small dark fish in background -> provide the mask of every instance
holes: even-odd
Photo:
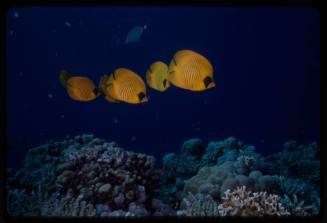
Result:
[[[145,25],[143,26],[134,26],[128,33],[126,37],[125,44],[126,42],[126,44],[140,41],[140,39],[144,31],[146,30],[147,26]]]

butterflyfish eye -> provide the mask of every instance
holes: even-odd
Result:
[[[166,87],[167,81],[167,79],[164,79],[163,84],[164,87]]]
[[[205,78],[204,78],[203,82],[206,88],[208,88],[209,84],[213,82],[212,78],[208,76]]]
[[[142,92],[138,94],[139,101],[142,101],[145,97],[146,96],[144,92]]]

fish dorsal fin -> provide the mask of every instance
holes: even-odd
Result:
[[[114,79],[119,82],[123,82],[128,79],[132,77],[133,78],[135,78],[140,81],[143,82],[142,78],[137,75],[136,73],[129,69],[125,68],[120,68],[116,69],[116,70],[114,74]]]
[[[72,76],[65,70],[61,70],[59,75],[59,79],[62,86],[66,87],[67,85],[67,83],[68,79]]]
[[[195,53],[197,52],[191,50],[185,49],[186,50],[181,50],[177,52],[176,53],[174,56],[175,60],[179,58],[181,58],[191,56],[197,56],[201,54]]]

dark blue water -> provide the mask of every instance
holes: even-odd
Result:
[[[16,8],[9,11],[7,17],[7,107],[7,142],[15,147],[9,151],[9,166],[16,166],[29,148],[42,144],[52,139],[61,140],[67,135],[73,136],[84,133],[91,133],[108,141],[116,141],[123,148],[153,155],[159,160],[164,153],[178,151],[183,141],[193,137],[201,138],[206,143],[212,140],[221,140],[226,137],[233,136],[249,144],[255,145],[259,153],[265,154],[279,151],[286,140],[294,139],[302,143],[319,140],[320,130],[320,13],[312,8],[291,7],[255,8],[216,8]],[[144,78],[146,70],[152,62],[159,60],[169,63],[175,52],[182,49],[189,49],[199,52],[209,59],[215,70],[216,88],[201,92],[192,92],[172,87],[163,93],[148,88],[150,99],[148,103],[140,105],[121,104],[111,104],[102,98],[86,103],[77,102],[70,99],[58,80],[59,71],[65,69],[72,74],[89,76],[97,84],[101,75],[113,72],[116,68],[125,67],[134,71]],[[146,24],[147,28],[139,42],[132,44],[124,44],[127,33],[135,25],[142,26]]]

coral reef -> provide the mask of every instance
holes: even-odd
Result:
[[[200,169],[196,175],[189,179],[185,181],[185,184],[182,196],[191,193],[195,195],[196,193],[210,194],[214,200],[219,201],[223,195],[225,191],[229,189],[231,190],[235,189],[239,186],[246,186],[249,190],[256,191],[266,191],[270,193],[274,192],[278,190],[278,185],[274,177],[269,175],[263,175],[259,170],[252,170],[250,173],[250,170],[246,164],[243,159],[239,159],[235,161],[227,161],[222,164],[209,167],[204,167]]]
[[[255,146],[250,146],[244,145],[241,141],[237,141],[235,138],[231,137],[222,141],[216,142],[214,141],[210,142],[206,148],[203,144],[202,140],[198,139],[191,139],[184,142],[181,148],[181,154],[170,153],[164,156],[162,160],[162,163],[165,170],[165,179],[169,182],[173,182],[177,179],[187,179],[196,174],[198,170],[202,167],[207,166],[212,166],[217,164],[221,164],[227,161],[235,161],[237,158],[242,159],[246,162],[247,166],[251,166],[252,164],[260,155],[254,152]]]
[[[201,139],[191,139],[184,142],[179,153],[169,153],[162,158],[163,171],[155,168],[155,157],[148,155],[125,150],[121,148],[114,142],[109,143],[90,134],[84,134],[57,142],[53,141],[29,150],[23,162],[23,167],[15,172],[11,171],[7,181],[7,212],[13,216],[65,216],[88,217],[137,217],[160,216],[284,216],[292,215],[301,216],[309,216],[318,214],[320,209],[320,166],[319,153],[320,149],[317,143],[313,143],[303,146],[290,141],[285,144],[283,151],[264,157],[255,152],[255,147],[244,143],[232,137],[226,139],[222,141],[211,141],[206,147]]]
[[[270,216],[288,216],[292,215],[297,216],[307,216],[309,212],[305,211],[310,207],[303,206],[303,202],[299,202],[295,195],[294,200],[290,200],[287,196],[283,200],[279,195],[273,194],[269,194],[266,192],[252,192],[244,186],[238,187],[232,191],[229,189],[224,192],[224,196],[222,197],[221,202],[216,202],[210,195],[198,194],[194,195],[190,193],[182,200],[180,210],[176,212],[178,216],[190,217],[191,216],[197,217],[202,216],[218,217],[231,216],[249,217]]]
[[[110,210],[137,211],[136,215],[140,213],[139,209],[130,205],[133,203],[139,205],[144,204],[150,196],[151,192],[158,182],[157,176],[154,175],[154,157],[128,151],[118,147],[115,143],[105,143],[102,139],[95,138],[91,135],[82,135],[69,140],[65,140],[61,142],[52,142],[48,145],[41,146],[30,150],[24,162],[24,166],[11,178],[8,181],[9,188],[16,188],[13,190],[9,190],[8,203],[16,202],[18,206],[9,205],[9,213],[13,215],[29,215],[30,210],[25,210],[21,207],[26,203],[17,201],[21,200],[34,202],[31,206],[39,210],[49,198],[34,198],[33,194],[39,184],[46,189],[49,197],[54,194],[58,194],[64,198],[60,199],[54,198],[47,206],[59,207],[61,205],[67,206],[67,209],[60,209],[52,212],[59,216],[65,216],[69,211],[69,207],[76,207],[76,204],[82,210],[88,211],[85,213],[73,213],[78,216],[83,215],[95,214],[87,203],[94,205],[104,203],[110,206]],[[43,214],[48,215],[50,212],[39,211],[35,214]],[[22,211],[17,213],[16,209]]]
[[[241,173],[243,171],[247,171],[251,170],[255,161],[261,156],[254,152],[255,147],[246,145],[242,142],[232,137],[230,137],[224,140],[216,142],[214,141],[210,142],[206,148],[203,144],[202,140],[198,139],[190,139],[184,142],[181,148],[181,154],[170,153],[164,156],[162,160],[163,167],[165,171],[161,179],[161,186],[159,191],[157,192],[162,200],[174,206],[178,206],[184,186],[185,182],[198,173],[199,169],[221,164],[223,164],[228,161],[239,161],[239,166],[237,167]],[[213,190],[219,190],[216,186]],[[205,181],[203,186],[208,185]],[[207,169],[203,169],[204,173]]]
[[[280,175],[286,177],[295,179],[297,178],[307,182],[313,185],[320,185],[320,171],[311,171],[320,169],[320,149],[319,145],[315,142],[311,143],[307,145],[298,145],[295,141],[291,140],[284,144],[284,149],[280,152],[272,154],[262,158],[256,163],[256,167],[265,173],[273,175]],[[320,190],[318,187],[316,189]]]

